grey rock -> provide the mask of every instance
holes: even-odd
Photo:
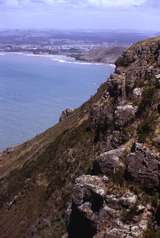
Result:
[[[137,201],[137,196],[134,194],[130,192],[125,193],[124,195],[120,200],[120,201],[122,205],[123,206],[129,208],[127,207],[131,208],[134,207]]]
[[[112,175],[118,171],[121,170],[121,171],[124,170],[125,166],[120,157],[122,156],[125,150],[125,147],[122,146],[117,149],[108,151],[99,155],[94,162],[93,166],[93,170],[95,173],[99,173],[107,175]]]
[[[119,192],[116,188],[111,192],[109,189],[109,183],[108,178],[104,177],[92,176],[82,176],[76,179],[75,185],[73,191],[73,201],[70,207],[69,211],[68,233],[70,238],[75,237],[82,238],[87,237],[102,238],[100,237],[125,238],[138,238],[142,236],[145,230],[147,230],[148,225],[152,216],[151,208],[150,210],[146,204],[145,208],[139,201],[137,195],[130,191],[123,192],[123,191]]]
[[[156,136],[158,137],[153,138],[153,142],[158,146],[160,146],[160,136]]]
[[[82,176],[76,179],[75,181],[75,185],[73,189],[73,193],[72,197],[73,201],[76,205],[81,205],[84,201],[85,196],[87,195],[88,197],[89,198],[93,193],[99,195],[99,196],[103,196],[105,195],[106,185],[108,182],[108,178],[104,176],[102,177],[87,175],[82,175]]]
[[[127,159],[127,175],[128,179],[130,179],[142,185],[147,189],[158,190],[160,189],[160,158],[149,149],[141,144],[136,143],[130,154]]]
[[[143,88],[134,88],[133,91],[133,95],[134,99],[138,100],[139,99],[140,100],[142,98]]]
[[[73,113],[73,109],[68,108],[66,109],[62,112],[60,117],[59,120],[60,122],[64,120]]]
[[[156,79],[160,79],[160,74],[156,74],[158,75],[155,75]]]
[[[135,114],[137,110],[137,107],[127,104],[126,105],[122,105],[117,107],[115,113],[115,123],[116,125],[121,127],[128,123],[129,121],[135,117]]]

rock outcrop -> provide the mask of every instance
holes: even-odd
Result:
[[[160,193],[160,156],[159,156],[154,153],[149,149],[141,144],[137,143],[133,145],[132,151],[127,158],[127,169],[126,167],[127,178],[132,180],[140,184],[146,188],[147,189],[152,191],[157,189]]]
[[[159,206],[160,182],[160,149],[159,144],[160,122],[160,112],[159,108],[160,96],[160,91],[159,76],[160,70],[159,66],[160,38],[140,43],[132,47],[127,51],[117,60],[115,72],[106,83],[106,90],[103,97],[95,105],[91,110],[90,115],[90,124],[91,130],[95,132],[95,142],[99,144],[102,152],[94,159],[91,175],[84,175],[76,179],[72,194],[72,200],[68,214],[68,237],[72,238],[76,237],[81,238],[85,237],[90,238],[136,238],[147,237],[151,238],[160,236],[157,215],[155,217],[155,212],[160,216]],[[149,199],[149,196],[153,197],[154,203]],[[145,193],[146,199],[144,199],[143,192]]]
[[[120,105],[122,106],[117,106],[115,113],[115,122],[117,126],[122,127],[124,126],[133,119],[135,118],[135,114],[136,114],[137,107],[135,107],[131,105]]]
[[[103,174],[109,176],[107,175],[112,175],[117,173],[118,171],[123,172],[125,168],[125,165],[122,159],[121,159],[123,155],[125,152],[125,147],[120,147],[120,148],[109,151],[106,152],[99,155],[96,159],[93,164],[93,173],[96,174]]]
[[[153,210],[149,203],[145,206],[140,202],[137,195],[132,192],[127,190],[121,191],[112,184],[111,185],[109,181],[106,177],[86,176],[82,176],[77,179],[74,186],[73,191],[72,197],[73,201],[71,206],[68,210],[69,221],[68,224],[68,237],[73,238],[91,237],[100,238],[104,237],[117,238],[126,238],[124,237],[133,238],[137,238],[142,236],[144,232],[147,228],[152,216]]]
[[[67,110],[63,113],[58,124],[35,138],[9,151],[0,154],[0,238],[32,237],[37,238],[43,237],[48,238],[125,238],[160,238],[160,232],[160,37],[137,43],[129,48],[116,62],[115,70],[108,80],[101,85],[96,94],[79,108],[73,111]]]
[[[63,110],[59,119],[60,122],[64,120],[68,117],[69,117],[69,114],[70,116],[73,112],[73,109],[68,108],[64,110],[64,112]]]

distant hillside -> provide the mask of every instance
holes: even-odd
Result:
[[[87,42],[101,43],[106,42],[118,44],[130,44],[140,40],[146,39],[145,38],[153,35],[153,33],[144,33],[121,31],[89,31],[66,31],[46,30],[4,30],[0,31],[0,43],[5,43],[11,44],[14,42],[17,44],[26,44],[31,43],[35,44],[44,43],[53,39],[60,40],[82,41]]]
[[[83,53],[83,52],[80,54],[71,55],[73,56],[78,60],[92,62],[105,63],[109,63],[114,64],[117,58],[121,55],[125,48],[123,47],[107,47],[109,48],[103,47],[98,47],[93,49],[88,52]]]

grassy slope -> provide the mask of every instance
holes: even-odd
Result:
[[[35,138],[23,144],[18,146],[8,153],[6,152],[2,153],[0,159],[0,173],[1,177],[0,184],[0,237],[11,237],[11,233],[13,238],[22,237],[22,233],[27,235],[23,237],[31,237],[29,226],[35,224],[37,232],[42,238],[45,233],[49,238],[51,233],[55,237],[59,237],[63,234],[65,227],[62,219],[65,209],[65,205],[68,200],[74,178],[80,174],[87,172],[90,166],[90,161],[94,159],[94,150],[92,133],[87,131],[88,117],[88,112],[93,103],[97,102],[105,89],[103,84],[97,93],[97,94],[73,113],[70,117],[54,126]],[[52,225],[52,228],[42,225],[44,219],[50,221]],[[9,204],[13,202],[13,206]]]
[[[102,96],[106,89],[106,82],[100,88],[95,96],[72,114],[69,118],[43,133],[32,140],[24,144],[19,146],[9,153],[5,152],[1,154],[0,161],[0,172],[1,176],[0,183],[0,237],[5,238],[10,237],[14,238],[29,237],[50,237],[59,238],[65,232],[64,213],[70,194],[74,178],[85,173],[89,170],[91,163],[95,157],[95,150],[97,148],[93,142],[95,136],[92,131],[88,130],[89,121],[88,117],[90,108],[96,103],[97,105],[101,104]],[[151,143],[153,135],[159,135],[159,116],[156,111],[156,116],[154,120],[154,125],[156,125],[150,133],[150,129],[145,135]],[[149,119],[152,115],[148,112],[144,112],[144,115],[137,121],[141,125],[144,121],[144,117]],[[143,131],[138,130],[136,135],[143,139]],[[139,44],[130,48],[129,51],[135,51]],[[152,44],[152,39],[140,44]],[[123,129],[129,131],[131,127]],[[155,115],[153,108],[153,114]]]

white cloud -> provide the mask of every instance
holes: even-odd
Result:
[[[127,9],[132,9],[135,7],[143,8],[140,10],[151,9],[159,9],[160,7],[160,2],[157,1],[159,0],[0,0],[0,8],[10,9],[14,8],[15,9],[29,9],[37,11],[40,9],[45,11],[45,9],[52,10],[57,8],[71,8],[84,9],[84,8],[88,9],[97,10],[116,9],[120,10]]]
[[[159,29],[160,21],[159,8],[160,10],[160,0],[0,0],[0,28],[40,28],[75,29],[133,29],[148,30]]]
[[[139,6],[145,3],[148,0],[1,0],[0,3],[6,6],[25,6],[33,4],[35,5],[39,5],[43,4],[51,6],[60,5],[69,5],[79,6],[83,6],[101,7],[126,7],[135,6]]]
[[[7,6],[18,6],[19,5],[19,1],[17,0],[7,0],[3,3]]]
[[[88,3],[92,5],[105,7],[125,7],[136,6],[134,5],[138,6],[142,5],[146,0],[88,0]]]

